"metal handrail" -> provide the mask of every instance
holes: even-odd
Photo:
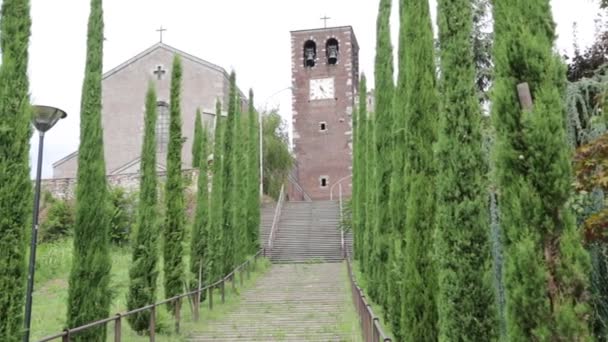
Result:
[[[346,176],[340,179],[330,187],[330,200],[333,200],[333,193],[334,187],[340,184],[341,187],[342,182],[349,178],[352,178],[353,176],[353,174]]]
[[[43,338],[37,342],[46,342],[61,338],[63,342],[69,342],[71,335],[96,327],[108,324],[114,321],[114,342],[120,342],[122,333],[122,319],[135,314],[145,311],[150,311],[149,341],[155,342],[156,314],[156,308],[166,304],[171,304],[175,305],[175,331],[179,334],[180,324],[180,315],[181,299],[188,297],[193,297],[197,300],[197,295],[204,291],[209,291],[209,308],[213,309],[213,289],[219,287],[221,291],[222,304],[225,300],[225,284],[228,280],[232,281],[234,288],[236,285],[236,273],[240,270],[245,269],[248,278],[250,274],[249,267],[253,259],[254,266],[257,262],[257,258],[265,254],[265,249],[260,249],[257,253],[238,266],[230,273],[214,283],[206,286],[165,300],[123,313],[116,314],[115,316],[92,322],[86,324],[75,328],[67,329],[60,333]],[[196,302],[194,308],[194,321],[198,320],[198,312],[200,303]],[[243,284],[243,272],[240,273],[241,284]]]
[[[346,260],[349,278],[351,286],[353,301],[357,310],[359,317],[364,340],[367,341],[380,342],[378,341],[388,342],[392,341],[391,337],[385,333],[381,326],[379,317],[375,315],[370,304],[366,300],[363,292],[356,282],[353,271],[352,272],[351,257],[349,251],[346,251]]]
[[[345,245],[345,241],[343,223],[344,222],[343,217],[343,203],[342,190],[342,186],[340,182],[339,191],[339,200],[340,220],[341,240],[341,245],[342,257],[345,258],[346,256]]]
[[[282,185],[279,197],[277,204],[277,206],[275,209],[275,213],[274,215],[268,242],[268,247],[271,251],[272,250],[277,228],[277,227],[281,213],[283,204],[285,200],[285,185]]]
[[[295,179],[292,175],[289,175],[288,178],[289,181],[295,186],[298,191],[302,193],[305,202],[310,202],[312,201],[312,198],[310,196],[303,188]]]

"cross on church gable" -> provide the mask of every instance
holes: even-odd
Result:
[[[165,73],[166,75],[166,70],[161,66],[163,65],[158,65],[157,68],[153,72],[157,77],[158,80],[162,80],[162,79]]]

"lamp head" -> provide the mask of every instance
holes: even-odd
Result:
[[[60,109],[54,107],[46,106],[34,105],[33,108],[34,114],[32,120],[33,125],[35,126],[37,130],[43,133],[51,129],[59,120],[67,117],[67,113]]]

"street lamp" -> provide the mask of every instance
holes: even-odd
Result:
[[[33,106],[33,110],[34,114],[32,119],[32,123],[39,133],[39,140],[37,168],[35,191],[33,218],[32,227],[29,265],[28,282],[26,297],[25,325],[24,342],[29,342],[31,320],[32,296],[34,283],[35,265],[38,227],[40,194],[41,189],[41,177],[43,154],[44,135],[49,130],[61,119],[67,117],[66,112],[57,108],[46,106]]]

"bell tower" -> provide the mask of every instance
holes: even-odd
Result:
[[[319,200],[337,198],[341,184],[343,195],[349,197],[352,192],[352,117],[354,109],[359,77],[359,48],[352,26],[335,27],[295,31],[291,31],[292,58],[293,120],[293,140],[297,166],[294,177],[306,193],[313,199]],[[295,200],[301,199],[290,189],[291,198]]]

